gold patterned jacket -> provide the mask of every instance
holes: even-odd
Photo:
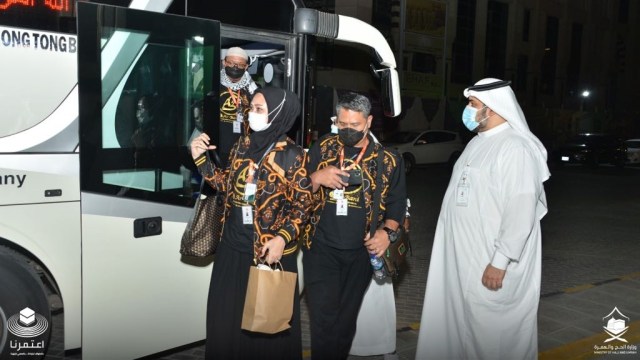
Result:
[[[306,169],[307,157],[306,152],[291,140],[283,138],[266,155],[257,172],[257,187],[254,208],[254,255],[257,255],[259,248],[268,241],[278,235],[282,236],[287,243],[284,250],[283,255],[289,255],[295,253],[298,247],[297,239],[309,217],[313,199],[311,182]],[[235,191],[234,186],[230,183],[243,161],[244,155],[249,147],[248,137],[241,137],[230,153],[229,166],[225,169],[214,168],[205,155],[198,157],[195,162],[200,172],[208,183],[215,189],[226,193],[223,222],[229,215],[232,207],[230,199],[231,191]]]
[[[401,223],[406,211],[406,186],[402,158],[394,151],[387,149],[369,137],[370,145],[373,149],[367,152],[362,160],[363,179],[369,179],[362,184],[372,184],[364,187],[364,196],[367,222],[362,237],[369,231],[372,221],[373,196],[378,185],[382,186],[380,209],[376,224],[380,224],[385,219],[391,219]],[[312,164],[317,162],[317,168],[313,169],[309,168],[309,174],[337,163],[340,152],[343,146],[337,135],[330,134],[321,138],[314,146],[319,148],[309,150],[309,157],[319,156],[318,160],[313,158]],[[314,206],[310,217],[310,221],[306,224],[302,238],[303,243],[307,248],[311,247],[314,235],[326,202],[332,189],[322,187],[313,194],[314,200]],[[379,151],[384,151],[382,175],[382,184],[376,184],[376,178],[378,170],[377,159]],[[395,183],[391,179],[396,179]]]

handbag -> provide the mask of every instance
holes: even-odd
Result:
[[[274,334],[289,329],[292,316],[297,277],[296,273],[282,270],[281,264],[279,269],[273,270],[269,265],[250,266],[249,276],[242,317],[241,329],[259,333]]]
[[[383,257],[385,270],[388,275],[389,276],[395,279],[400,275],[400,270],[405,262],[407,252],[411,250],[411,246],[409,236],[409,234],[404,231],[401,225],[398,230],[400,231],[400,235],[397,240],[389,245]]]
[[[402,225],[400,225],[398,229],[400,234],[397,240],[389,245],[382,258],[384,261],[385,275],[394,279],[398,277],[401,271],[401,267],[404,265],[407,252],[411,250],[411,246],[408,232],[405,232]],[[372,202],[373,206],[372,215],[373,222],[370,228],[370,236],[373,237],[377,228],[377,220],[381,201],[382,183],[382,175],[384,151],[379,151],[377,158],[377,163],[376,188]],[[404,218],[401,222],[401,224],[404,222]]]
[[[181,240],[180,249],[180,253],[185,256],[205,257],[214,254],[221,239],[223,224],[222,220],[224,215],[225,207],[225,193],[219,191],[208,196],[203,194],[203,190],[205,190],[206,182],[203,178],[200,188],[200,194],[195,204],[193,213],[187,224]],[[214,158],[218,164],[221,163],[218,156],[214,151]],[[211,165],[208,153],[207,155],[208,160]]]

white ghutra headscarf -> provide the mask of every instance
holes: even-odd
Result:
[[[466,97],[474,96],[476,98],[507,121],[511,127],[524,136],[531,144],[538,161],[538,170],[541,176],[543,182],[549,178],[550,174],[547,164],[547,152],[545,148],[538,138],[531,132],[527,124],[526,119],[513,91],[509,85],[510,82],[494,78],[486,78],[477,82],[472,86],[464,90],[463,94]]]

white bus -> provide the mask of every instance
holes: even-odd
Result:
[[[84,359],[128,359],[141,357],[204,339],[207,292],[213,259],[181,258],[178,252],[181,235],[192,209],[199,181],[186,145],[194,129],[193,105],[202,104],[204,112],[204,131],[220,137],[218,95],[220,60],[226,48],[240,45],[251,54],[251,75],[263,86],[282,86],[299,94],[306,108],[310,98],[310,36],[320,36],[371,46],[378,56],[374,64],[381,79],[386,114],[397,115],[400,109],[395,59],[386,41],[375,28],[352,18],[304,9],[300,1],[236,0],[233,6],[253,10],[240,16],[232,9],[213,10],[206,0],[119,0],[84,2],[69,0],[0,0],[0,360],[22,355],[46,353],[51,331],[51,309],[64,312],[64,348],[81,350]],[[155,113],[151,137],[136,138],[141,132],[135,110],[142,98],[151,99]],[[306,127],[304,116],[292,135],[301,144]],[[276,2],[278,16],[257,16],[274,13]]]

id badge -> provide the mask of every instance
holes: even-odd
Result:
[[[233,133],[241,133],[242,127],[242,122],[240,121],[234,121],[233,124]]]
[[[244,116],[242,111],[238,111],[237,114],[237,122],[242,123],[243,123],[244,119]]]
[[[245,189],[243,199],[245,201],[251,203],[255,200],[255,196],[257,187],[256,184],[252,183],[248,183],[245,185]]]
[[[332,191],[332,196],[334,200],[339,200],[344,199],[344,189],[336,189]]]
[[[243,224],[247,225],[249,224],[253,224],[253,211],[252,206],[242,206],[242,214]]]
[[[456,206],[468,206],[469,200],[470,191],[469,172],[469,165],[467,165],[463,171],[460,178],[458,185],[456,189]]]
[[[458,184],[456,191],[456,205],[459,206],[464,206],[464,207],[468,206],[469,200],[470,191],[470,187],[468,183],[460,183],[462,184]]]
[[[337,200],[336,209],[336,215],[339,216],[347,216],[348,214],[348,202],[345,198]]]

